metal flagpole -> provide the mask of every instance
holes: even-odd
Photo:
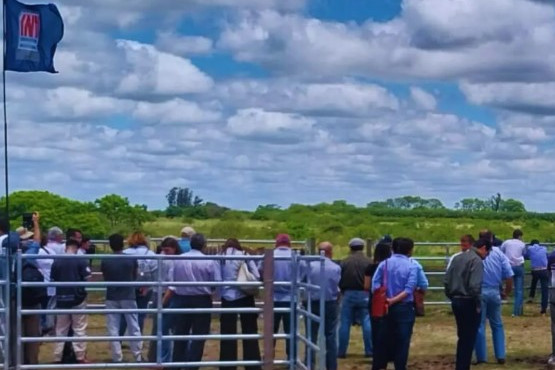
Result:
[[[7,247],[4,251],[6,259],[5,266],[5,279],[7,283],[5,285],[5,291],[4,314],[5,321],[4,330],[5,342],[4,349],[4,368],[13,364],[12,351],[11,324],[12,326],[10,309],[11,305],[11,296],[10,292],[11,288],[12,258],[9,228],[8,226],[8,230],[4,230],[7,234]],[[9,214],[9,192],[8,169],[8,134],[7,115],[6,92],[6,45],[7,41],[6,32],[6,21],[7,17],[6,12],[6,0],[2,0],[3,12],[3,55],[2,78],[3,100],[4,134],[4,160],[5,192],[5,215],[7,226],[10,221]],[[0,246],[1,251],[2,246]]]

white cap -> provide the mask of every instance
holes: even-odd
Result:
[[[182,227],[181,234],[185,234],[189,236],[189,237],[195,234],[196,233],[194,229],[193,228],[189,226]]]

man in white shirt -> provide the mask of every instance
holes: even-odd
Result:
[[[501,249],[509,259],[514,274],[513,278],[514,292],[514,297],[513,316],[521,316],[523,313],[524,289],[524,256],[526,247],[522,239],[523,233],[519,228],[513,231],[513,238],[506,241],[501,245]]]

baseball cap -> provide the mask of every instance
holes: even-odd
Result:
[[[189,236],[189,237],[195,234],[196,233],[194,229],[193,228],[189,226],[182,227],[181,234],[185,234]]]
[[[349,241],[349,247],[363,247],[365,244],[364,240],[360,238],[354,238]]]

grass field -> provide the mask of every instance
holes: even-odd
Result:
[[[549,317],[544,317],[531,313],[537,311],[535,306],[527,305],[525,309],[528,314],[519,318],[511,318],[508,314],[510,307],[506,306],[504,318],[507,346],[507,364],[501,366],[496,364],[491,348],[491,337],[488,329],[489,363],[475,368],[491,370],[498,369],[522,370],[527,369],[547,369],[546,361],[551,351],[550,322]],[[453,368],[456,338],[454,319],[447,307],[435,308],[428,308],[427,316],[417,319],[411,345],[409,364],[409,369],[419,370],[430,369],[444,370]],[[361,332],[359,327],[353,327],[351,334],[351,339],[348,358],[339,361],[339,368],[349,370],[368,369],[372,360],[363,357]],[[88,347],[88,358],[94,362],[110,362],[110,351],[107,343],[90,343]],[[91,316],[88,332],[92,335],[105,335],[105,319],[101,316]],[[214,341],[208,341],[205,348],[204,360],[217,360],[219,351],[219,344]],[[46,344],[41,347],[41,362],[47,363],[52,361],[52,344]],[[277,357],[284,357],[284,342],[278,343],[277,348]],[[212,333],[217,334],[218,330],[217,320],[213,320]],[[131,354],[126,350],[125,355],[127,359],[131,360]],[[145,345],[145,354],[147,349]]]

